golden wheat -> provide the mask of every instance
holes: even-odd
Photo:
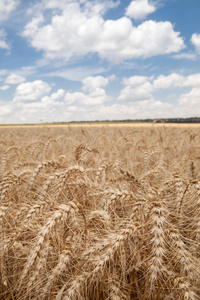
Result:
[[[200,181],[199,158],[200,137],[198,129],[194,127],[168,127],[163,124],[156,124],[148,127],[115,126],[61,127],[0,128],[0,159],[1,163],[0,182],[0,299],[11,300],[46,299],[93,300],[117,300],[134,299],[139,300],[200,299]]]

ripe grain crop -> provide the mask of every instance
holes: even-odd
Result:
[[[13,300],[43,299],[70,300],[125,300],[132,299],[145,300],[200,299],[200,154],[200,131],[194,127],[171,127],[155,125],[151,126],[115,126],[82,126],[26,128],[0,128],[0,286],[0,299]]]

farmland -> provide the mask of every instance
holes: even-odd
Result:
[[[123,124],[47,126],[0,127],[0,259],[0,299],[26,300],[31,299],[70,299],[103,300],[134,299],[138,300],[171,299],[200,299],[200,171],[199,167],[200,157],[200,125],[146,124]]]

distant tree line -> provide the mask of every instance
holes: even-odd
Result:
[[[106,123],[112,123],[129,122],[149,122],[154,123],[152,122],[163,123],[161,122],[166,123],[200,123],[200,117],[192,117],[188,118],[171,118],[153,119],[133,119],[115,120],[108,120],[84,121],[71,121],[70,123]]]
[[[66,121],[60,122],[53,122],[50,124],[62,124],[85,123],[92,123],[90,124],[97,123],[141,123],[147,122],[152,123],[200,123],[200,117],[191,117],[189,118],[171,118],[153,119],[133,119],[115,120],[102,120],[88,121],[76,121],[64,122]],[[50,123],[46,123],[44,124],[48,124]],[[40,123],[43,124],[45,123]]]

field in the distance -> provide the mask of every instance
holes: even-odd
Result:
[[[199,167],[200,157],[200,137],[199,124],[190,125],[176,124],[127,124],[73,125],[62,126],[0,127],[0,299],[10,300],[47,299],[125,300],[132,299],[141,300],[200,299],[200,171]]]
[[[69,127],[67,128],[76,127],[156,127],[166,127],[187,128],[200,128],[200,123],[189,123],[191,124],[185,123],[171,123],[157,122],[153,123],[149,122],[101,122],[89,122],[77,123],[73,122],[75,123],[68,123],[64,124],[58,123],[35,124],[22,124],[24,125],[16,124],[0,124],[0,129],[3,128],[32,128],[43,127],[47,128],[58,127],[62,128]]]

